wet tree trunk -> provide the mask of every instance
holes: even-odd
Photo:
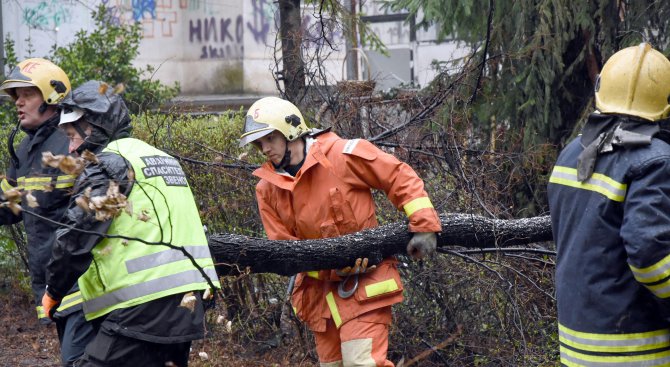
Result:
[[[297,104],[304,95],[305,91],[305,76],[304,63],[302,57],[302,33],[301,0],[279,0],[278,4],[280,16],[280,31],[282,54],[282,62],[283,66],[282,73],[284,84],[286,99]]]
[[[351,265],[356,258],[367,257],[374,264],[391,255],[405,253],[406,245],[410,238],[406,223],[393,223],[387,225],[335,238],[295,241],[277,241],[230,234],[215,234],[210,237],[209,244],[220,275],[240,271],[259,273],[267,272],[288,275],[304,271],[340,268]],[[442,214],[441,219],[443,230],[438,240],[438,247],[453,246],[468,248],[509,247],[553,240],[549,216],[510,220],[491,219],[475,215],[459,214]]]

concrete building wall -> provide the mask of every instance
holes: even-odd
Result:
[[[77,31],[91,29],[95,26],[90,14],[101,2],[111,9],[115,21],[124,24],[141,21],[144,37],[139,48],[140,54],[136,61],[137,66],[153,65],[157,70],[154,76],[168,85],[178,81],[184,94],[268,94],[277,93],[273,73],[276,69],[275,58],[281,59],[280,51],[275,52],[278,24],[277,4],[270,0],[2,0],[2,33],[14,39],[19,58],[47,56],[54,45],[62,46],[72,41]],[[430,32],[419,32],[416,40],[410,40],[410,27],[404,21],[373,23],[372,28],[392,52],[391,59],[370,51],[369,62],[360,57],[361,68],[366,68],[369,63],[373,76],[380,79],[379,88],[387,88],[403,83],[424,86],[435,74],[429,66],[433,58],[451,57],[460,50],[455,43],[436,44]],[[345,48],[343,34],[335,32],[333,38],[338,49],[326,63],[329,80],[332,84],[343,78],[342,68]],[[303,22],[304,31],[318,34],[320,24],[314,16],[314,9],[304,9]],[[376,2],[369,0],[360,9],[364,15],[384,15]],[[397,72],[388,74],[389,69]]]

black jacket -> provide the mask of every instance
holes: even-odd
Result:
[[[0,208],[0,224],[12,224],[23,220],[27,237],[28,257],[32,288],[36,304],[40,307],[46,284],[45,269],[51,255],[52,247],[55,240],[55,233],[67,207],[75,176],[65,174],[57,168],[46,167],[42,165],[42,154],[47,151],[55,155],[67,155],[69,142],[67,138],[62,131],[57,128],[61,116],[57,113],[34,130],[23,130],[27,135],[21,142],[16,151],[18,162],[11,160],[6,176],[0,185],[1,193],[15,187],[22,189],[25,193],[30,192],[36,199],[38,207],[30,207],[28,201],[24,198],[21,202],[22,212],[16,215],[6,207]],[[68,314],[82,306],[78,305],[67,310]],[[47,322],[46,318],[41,318]]]
[[[639,359],[648,360],[652,366],[670,363],[667,356],[670,346],[670,172],[670,145],[658,138],[659,134],[648,129],[652,123],[636,124],[616,118],[603,122],[603,116],[594,115],[589,120],[582,135],[573,141],[561,152],[550,178],[548,194],[554,237],[557,248],[556,283],[561,360],[564,365],[606,365],[627,366]],[[597,157],[591,155],[593,168],[584,181],[578,179],[578,161],[584,160],[584,150],[599,136],[610,134],[619,123],[628,128],[627,132],[618,136],[633,136],[632,144],[627,145],[608,138],[600,146]],[[646,140],[641,138],[651,131],[654,137]]]
[[[64,219],[65,225],[57,231],[57,239],[52,258],[48,265],[47,273],[48,293],[57,299],[91,266],[92,260],[91,250],[101,241],[102,237],[94,233],[106,233],[113,220],[97,221],[93,213],[85,211],[76,204],[75,200],[84,194],[84,190],[91,189],[90,197],[105,196],[111,180],[119,184],[119,191],[128,196],[134,186],[128,174],[132,168],[130,163],[120,155],[109,152],[100,153],[107,144],[114,140],[129,137],[131,129],[130,117],[122,98],[108,90],[105,94],[100,94],[97,82],[87,82],[74,91],[61,103],[85,109],[85,118],[94,126],[92,135],[83,146],[97,154],[99,164],[90,163],[77,178],[72,199]],[[177,294],[141,304],[133,307],[117,309],[104,316],[94,320],[103,330],[133,338],[156,343],[178,343],[198,339],[204,337],[204,309],[200,295],[196,294],[196,301],[193,312],[184,307],[179,307],[184,294]]]

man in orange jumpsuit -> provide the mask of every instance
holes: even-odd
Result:
[[[396,207],[404,210],[409,219],[409,231],[414,233],[407,247],[408,254],[417,259],[435,252],[436,233],[441,231],[440,221],[421,180],[411,167],[362,139],[345,140],[331,132],[308,128],[299,109],[290,102],[272,96],[257,100],[249,109],[239,146],[253,143],[269,160],[253,173],[261,179],[256,188],[259,210],[268,238],[275,240],[315,239],[339,236],[378,226],[371,189],[383,190]],[[392,318],[391,306],[402,301],[402,287],[395,257],[390,257],[368,268],[366,259],[358,259],[354,265],[341,270],[324,270],[297,274],[292,295],[292,304],[297,315],[314,333],[317,352],[322,367],[347,366],[394,366],[387,358],[389,324]]]

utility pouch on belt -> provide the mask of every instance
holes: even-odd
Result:
[[[360,276],[358,288],[354,296],[357,301],[362,302],[370,301],[391,296],[402,293],[403,289],[399,274],[396,268],[396,262],[381,262],[375,271]]]

